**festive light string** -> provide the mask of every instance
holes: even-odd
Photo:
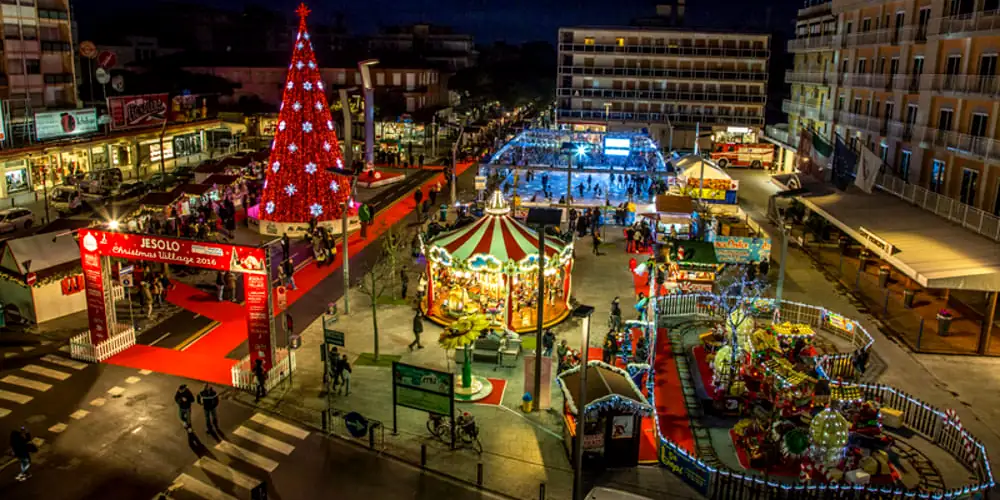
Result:
[[[638,399],[629,398],[616,394],[610,394],[594,400],[586,404],[588,414],[596,409],[619,408],[625,408],[631,411],[647,415],[653,412],[653,407],[646,399],[627,371],[598,360],[592,360],[587,362],[588,367],[592,366],[609,370],[624,377]],[[563,381],[565,376],[579,372],[583,364],[577,366],[564,371],[556,377],[571,415],[578,415],[579,413],[572,394]]]

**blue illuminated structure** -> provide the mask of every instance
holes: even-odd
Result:
[[[609,172],[615,171],[652,174],[667,173],[669,169],[658,143],[647,134],[639,132],[575,132],[544,129],[525,129],[506,144],[487,162],[486,166],[533,168],[565,168],[566,159],[562,151],[562,145],[567,142],[576,145],[576,153],[573,162],[574,169]]]

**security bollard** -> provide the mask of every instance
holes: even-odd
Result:
[[[483,464],[478,462],[477,467],[477,487],[482,487],[483,485],[483,479],[484,473]]]
[[[545,483],[540,483],[539,490],[539,500],[545,500],[546,492],[546,487]]]
[[[326,410],[323,410],[321,413],[322,428],[324,432],[328,432],[328,414]]]
[[[427,458],[427,451],[426,444],[421,444],[420,457],[420,464],[421,468],[426,468]]]

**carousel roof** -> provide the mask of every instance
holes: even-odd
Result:
[[[447,232],[429,242],[429,246],[435,246],[446,250],[453,260],[464,261],[476,255],[490,255],[502,262],[519,262],[531,255],[537,255],[538,233],[523,223],[511,217],[509,205],[498,190],[492,196],[485,211],[485,215],[470,225]],[[561,254],[566,246],[551,236],[545,240],[545,253],[547,258]]]

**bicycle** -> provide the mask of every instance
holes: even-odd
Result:
[[[474,420],[469,415],[469,420],[465,422],[458,422],[455,431],[456,444],[465,447],[470,447],[480,455],[483,451],[483,447],[478,435],[478,427]],[[431,434],[446,444],[450,444],[452,429],[450,420],[441,415],[430,413],[426,425]]]

